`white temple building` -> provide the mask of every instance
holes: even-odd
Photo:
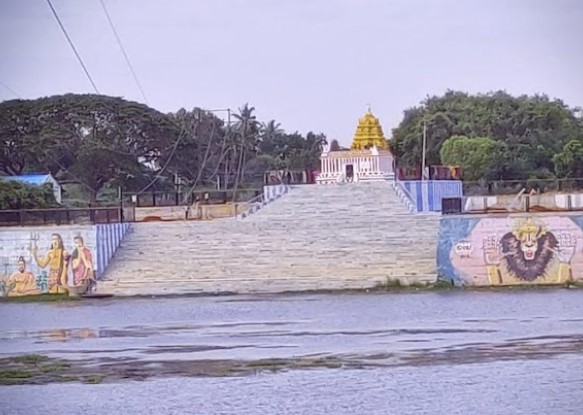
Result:
[[[385,138],[379,121],[369,110],[360,120],[350,150],[330,151],[329,146],[325,148],[320,157],[321,165],[320,173],[316,180],[317,184],[330,184],[346,182],[381,181],[394,180],[394,158],[388,147],[388,142]]]

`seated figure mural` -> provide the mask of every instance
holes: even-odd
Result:
[[[73,250],[67,250],[63,236],[59,233],[27,232],[17,232],[14,238],[14,260],[10,260],[10,257],[3,257],[4,270],[0,272],[0,296],[9,297],[49,294],[84,294],[94,291],[96,284],[95,258],[92,249],[86,245],[84,237],[80,234],[68,234],[70,239],[72,236]],[[48,242],[49,246],[45,252],[41,252],[39,247]]]

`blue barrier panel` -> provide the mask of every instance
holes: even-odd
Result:
[[[413,203],[417,212],[440,212],[442,209],[442,199],[452,197],[463,197],[463,189],[462,182],[457,180],[429,180],[427,181],[401,181],[399,182],[408,192],[411,195]]]

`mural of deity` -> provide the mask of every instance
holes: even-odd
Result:
[[[533,284],[563,284],[575,281],[583,280],[583,217],[573,216],[501,216],[449,218],[443,219],[440,229],[440,246],[437,259],[439,271],[442,276],[463,285],[510,285]]]
[[[550,283],[564,283],[571,280],[571,272],[570,261],[575,251],[576,239],[567,234],[561,244],[555,234],[547,229],[544,223],[529,218],[515,221],[513,230],[503,235],[498,242],[495,237],[485,238],[483,250],[489,281],[491,285],[505,284],[510,282],[519,281],[531,283],[539,280]]]
[[[49,265],[48,282],[48,293],[66,293],[68,284],[67,279],[68,254],[64,247],[62,236],[56,233],[51,235],[51,245],[44,257],[39,256],[38,251],[38,247],[34,244],[31,248],[31,252],[38,266],[43,269]]]
[[[40,290],[37,288],[35,276],[30,271],[26,270],[26,262],[24,257],[19,257],[17,262],[18,270],[11,274],[4,282],[5,291],[4,295],[9,296],[15,296],[36,295],[40,294]]]
[[[73,277],[73,282],[76,287],[86,283],[89,287],[95,282],[95,274],[93,264],[93,258],[91,250],[84,245],[84,239],[80,236],[74,236],[75,249],[71,255],[71,266]]]

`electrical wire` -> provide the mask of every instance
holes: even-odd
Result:
[[[213,122],[212,127],[211,133],[211,137],[208,144],[198,173],[195,179],[194,183],[183,199],[183,204],[184,206],[194,191],[202,175],[203,170],[206,165],[210,151],[211,145],[213,141],[216,129],[215,122]],[[224,138],[225,143],[226,138]]]
[[[148,99],[133,67],[128,56],[109,13],[105,4],[104,0],[99,0],[102,6],[110,26],[127,64],[134,79],[140,91],[145,103],[149,105]]]
[[[64,26],[59,17],[51,1],[52,0],[46,0],[55,18],[67,40],[69,44],[77,58],[84,71],[92,86],[96,93],[99,94],[99,91],[88,70],[77,50],[74,45]]]
[[[18,98],[21,99],[22,97],[16,92],[6,84],[4,82],[0,81],[0,85],[4,87],[5,89]]]
[[[170,155],[161,169],[150,183],[133,195],[139,195],[143,193],[151,187],[162,175],[168,166],[174,155],[177,149],[179,144],[183,137],[185,129],[184,125],[174,145]]]

